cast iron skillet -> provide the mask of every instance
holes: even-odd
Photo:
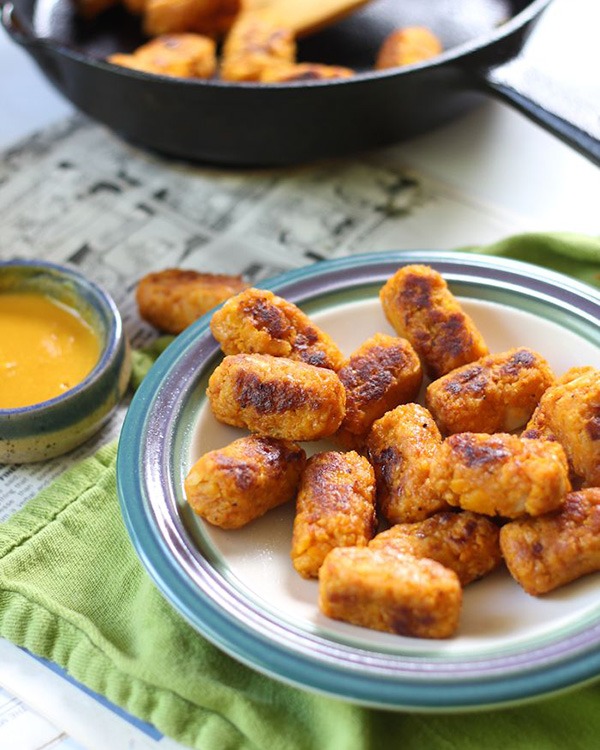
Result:
[[[565,115],[561,96],[550,96],[550,106],[541,106],[520,92],[523,66],[518,63],[529,33],[551,0],[375,0],[347,20],[300,42],[299,59],[345,65],[363,71],[351,79],[269,85],[198,81],[152,76],[106,64],[102,59],[111,52],[131,50],[143,41],[137,21],[118,8],[89,24],[76,17],[71,0],[2,0],[2,23],[12,38],[28,51],[51,82],[81,110],[133,142],[170,155],[213,163],[235,165],[281,165],[347,154],[392,143],[432,129],[468,110],[490,91],[506,99],[596,162],[600,164],[600,124],[578,105]],[[374,72],[369,70],[382,39],[394,28],[417,24],[430,26],[442,39],[446,53],[434,60],[402,69]],[[560,55],[569,54],[561,40]],[[581,122],[570,119],[574,113]]]

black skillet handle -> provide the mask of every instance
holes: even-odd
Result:
[[[600,166],[600,45],[597,40],[600,29],[600,0],[555,0],[544,13],[517,57],[484,72],[485,83],[494,95],[510,104],[573,147],[596,164]]]

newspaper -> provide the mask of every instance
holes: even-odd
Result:
[[[123,317],[125,330],[134,348],[147,344],[157,334],[138,317],[134,293],[138,280],[146,273],[170,267],[191,268],[207,272],[241,274],[251,283],[305,264],[350,254],[391,249],[441,249],[488,242],[524,228],[523,221],[486,207],[446,186],[394,163],[393,150],[374,159],[342,160],[293,169],[249,171],[217,170],[161,158],[136,149],[77,114],[5,151],[0,161],[0,259],[35,258],[72,264],[111,293]],[[68,467],[118,435],[126,403],[99,435],[66,457],[27,466],[0,466],[0,521],[5,519]]]
[[[81,746],[42,717],[30,711],[23,703],[0,688],[0,747],[12,750],[17,750],[13,738],[19,736],[20,750],[52,749],[57,750],[82,750]]]
[[[0,689],[0,749],[9,750],[185,750],[182,745],[162,735],[156,728],[133,717],[69,678],[59,667],[50,668],[48,663],[33,657],[27,652],[0,638],[0,675],[10,690]]]
[[[0,259],[33,258],[71,264],[110,292],[122,314],[126,334],[134,348],[148,344],[158,334],[140,319],[135,302],[135,288],[142,275],[169,267],[190,268],[205,272],[241,274],[252,284],[291,268],[345,255],[394,249],[441,249],[486,243],[528,228],[522,219],[504,214],[399,163],[393,149],[357,159],[332,161],[291,169],[247,170],[220,170],[174,161],[136,149],[77,114],[5,151],[0,158]],[[85,716],[92,716],[81,732],[82,746],[13,698],[16,693],[75,735],[82,729],[73,707],[83,700],[83,692],[7,642],[0,640],[0,680],[10,693],[0,692],[0,746],[17,750],[104,748],[176,747],[176,743],[136,728],[115,728],[109,742],[105,734],[112,708],[99,698],[86,696]],[[41,463],[20,466],[0,465],[0,521],[7,519],[60,473],[107,442],[117,438],[128,403],[127,398],[99,434],[69,455]],[[21,726],[27,724],[33,734],[16,745]]]

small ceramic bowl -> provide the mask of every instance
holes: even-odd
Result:
[[[32,292],[46,295],[75,310],[93,330],[100,342],[100,355],[95,367],[84,379],[71,389],[54,398],[28,406],[13,408],[0,408],[0,463],[23,463],[44,460],[66,453],[83,443],[101,428],[125,393],[131,372],[129,345],[124,334],[120,314],[114,302],[106,291],[72,268],[38,260],[18,261],[0,262],[0,294],[8,292]]]

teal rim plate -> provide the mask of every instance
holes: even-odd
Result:
[[[426,640],[381,633],[328,619],[317,610],[318,582],[301,579],[292,567],[289,554],[294,509],[289,505],[277,508],[242,529],[227,532],[210,526],[192,513],[184,498],[183,481],[193,462],[204,452],[223,446],[245,432],[217,423],[204,398],[207,379],[222,356],[205,316],[180,335],[158,360],[137,392],[127,414],[120,439],[117,470],[119,498],[126,526],[142,563],[169,602],[199,633],[242,663],[286,683],[364,705],[408,710],[457,711],[513,704],[549,695],[595,679],[600,671],[600,574],[592,574],[541,598],[530,597],[503,568],[465,588],[461,622],[456,636],[447,640]],[[392,332],[381,311],[377,291],[402,264],[425,263],[439,270],[483,334],[492,352],[527,345],[545,356],[558,376],[572,366],[592,365],[600,368],[600,293],[563,275],[521,262],[465,253],[413,251],[363,255],[320,263],[290,272],[261,284],[303,308],[348,354],[376,331]],[[305,444],[308,453],[332,446]]]

